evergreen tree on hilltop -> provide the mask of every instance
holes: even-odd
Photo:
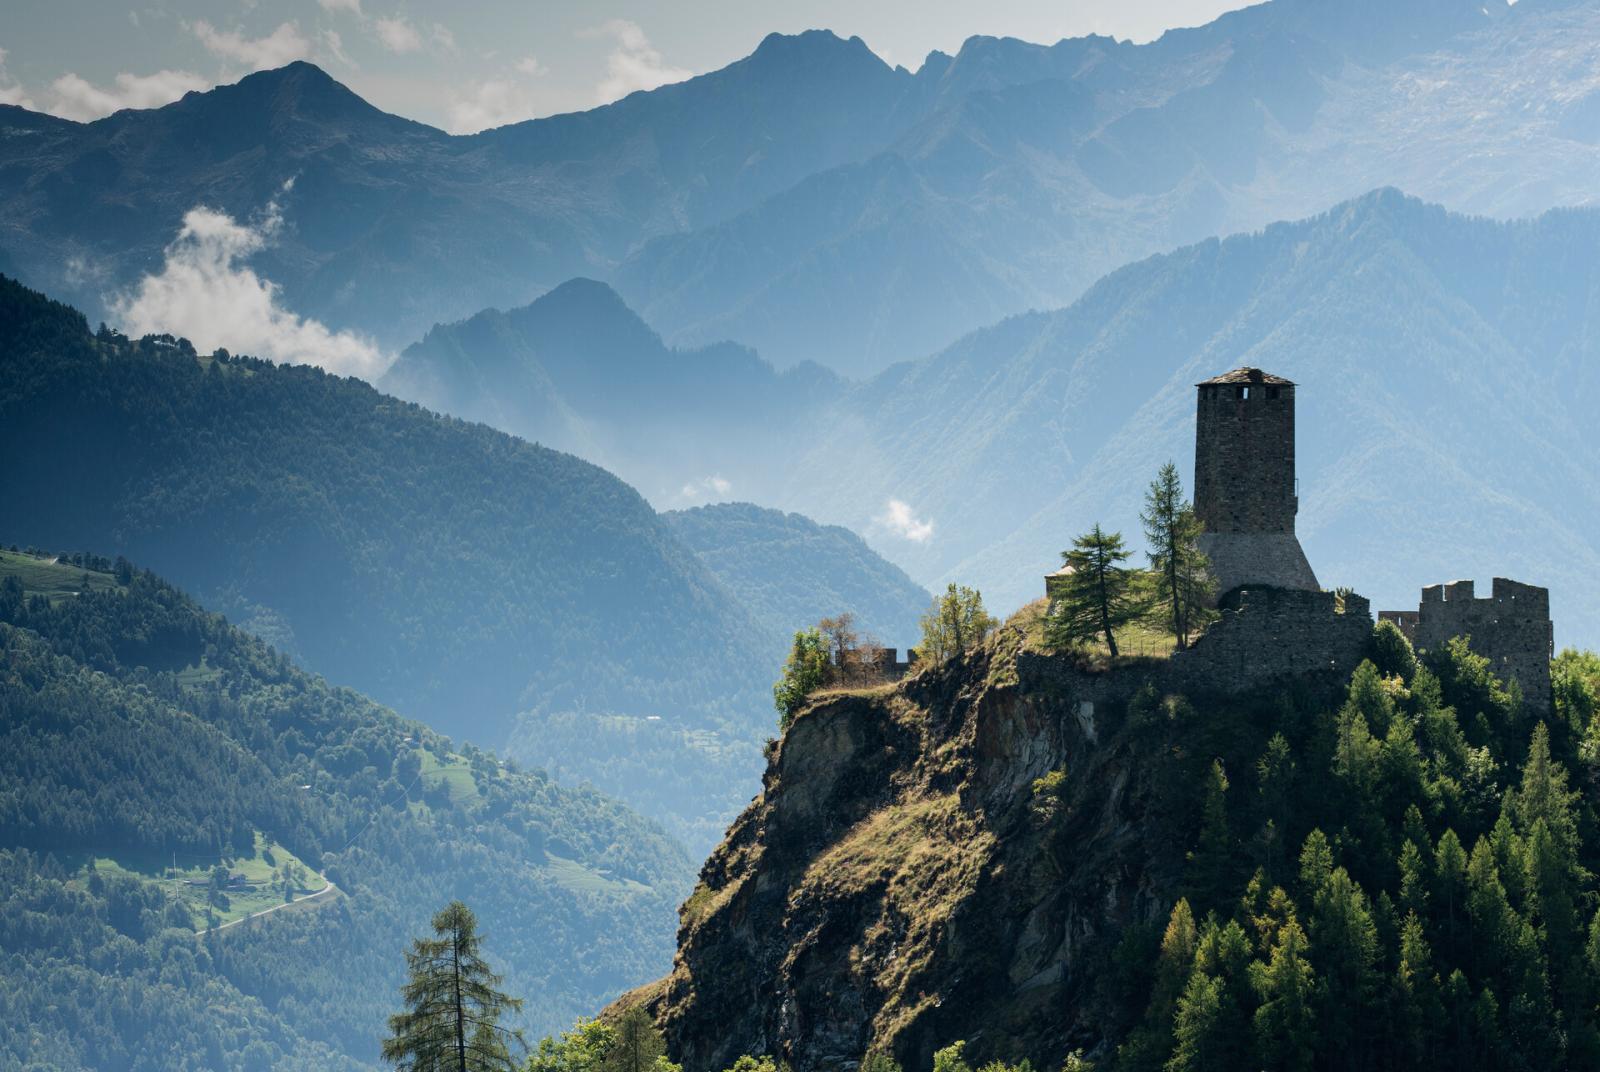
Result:
[[[1209,572],[1209,562],[1196,541],[1204,529],[1191,504],[1184,499],[1181,481],[1175,465],[1169,460],[1147,488],[1145,509],[1140,516],[1150,548],[1148,555],[1155,582],[1155,601],[1151,610],[1159,610],[1164,623],[1174,636],[1178,650],[1186,648],[1191,631],[1204,624],[1205,605],[1215,586]]]
[[[406,957],[411,978],[402,991],[408,1011],[390,1017],[391,1037],[384,1042],[381,1055],[403,1072],[511,1072],[518,1066],[509,1053],[509,1043],[522,1044],[521,1034],[498,1026],[503,1014],[521,1009],[522,1002],[497,990],[503,979],[489,968],[480,951],[482,941],[473,912],[459,901],[453,901],[435,916],[432,923],[437,939],[415,939]]]
[[[1062,582],[1056,608],[1047,626],[1047,640],[1061,648],[1102,636],[1113,659],[1119,654],[1114,631],[1140,616],[1141,609],[1137,602],[1135,573],[1122,565],[1132,554],[1124,545],[1120,533],[1105,533],[1098,522],[1089,533],[1076,539],[1072,550],[1062,553],[1069,571]]]

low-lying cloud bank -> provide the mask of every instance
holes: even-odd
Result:
[[[281,363],[317,365],[333,373],[372,380],[381,375],[391,361],[371,340],[350,331],[333,331],[317,320],[301,317],[282,305],[278,286],[249,267],[244,261],[269,243],[284,224],[279,204],[274,200],[258,220],[243,224],[222,211],[196,206],[185,215],[181,230],[165,251],[164,264],[158,273],[146,275],[132,290],[113,299],[109,306],[124,331],[133,336],[168,333],[189,338],[201,352],[219,347]]]

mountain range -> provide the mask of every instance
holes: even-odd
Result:
[[[1071,538],[1099,520],[1137,540],[1142,486],[1165,460],[1192,463],[1193,383],[1241,364],[1263,367],[1299,381],[1300,535],[1324,584],[1355,586],[1385,607],[1413,606],[1422,583],[1506,574],[1551,587],[1561,642],[1587,643],[1600,634],[1594,551],[1585,534],[1600,517],[1587,472],[1600,446],[1584,413],[1595,400],[1594,303],[1600,212],[1570,208],[1511,223],[1458,214],[1382,189],[1310,218],[1160,254],[1110,274],[1068,308],[1007,318],[933,354],[856,383],[813,376],[810,392],[744,353],[756,390],[726,375],[700,375],[704,352],[671,350],[614,297],[590,301],[591,325],[544,331],[531,326],[575,312],[563,288],[505,319],[528,326],[515,345],[477,346],[465,336],[474,321],[437,329],[396,368],[428,358],[456,393],[420,396],[525,434],[585,450],[574,430],[602,426],[609,438],[588,440],[611,467],[669,506],[687,493],[717,497],[701,474],[719,475],[729,495],[753,498],[865,533],[874,547],[930,587],[954,580],[978,585],[999,610],[1033,599]],[[529,362],[535,352],[541,367],[578,363],[623,384],[671,369],[673,397],[696,399],[680,437],[656,433],[661,414],[622,387],[592,419],[575,403],[558,420],[510,408],[544,396],[515,377],[483,373],[490,361]],[[588,341],[621,334],[632,340],[598,362]],[[916,524],[896,527],[885,511],[898,502]],[[1506,540],[1537,517],[1538,540]]]
[[[158,108],[77,124],[7,107],[0,111],[0,268],[102,316],[116,296],[157,265],[187,210],[203,204],[245,220],[276,200],[284,225],[252,262],[297,313],[370,334],[391,349],[488,306],[514,308],[576,275],[606,279],[674,345],[697,346],[733,337],[782,368],[809,359],[856,376],[923,354],[1007,314],[1068,303],[1118,265],[1207,236],[1309,213],[1386,183],[1461,210],[1509,216],[1590,200],[1599,139],[1593,57],[1600,44],[1600,13],[1558,0],[1410,0],[1337,4],[1274,0],[1140,46],[1091,36],[1046,46],[975,36],[953,56],[933,52],[915,73],[883,64],[863,42],[822,32],[770,37],[750,56],[724,69],[595,109],[457,137],[376,110],[315,67],[300,62]]]

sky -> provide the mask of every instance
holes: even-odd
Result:
[[[1092,32],[1145,42],[1171,27],[1201,25],[1244,0],[990,0],[957,4],[914,0],[600,0],[558,3],[547,0],[160,0],[123,5],[111,0],[4,0],[0,23],[0,100],[84,121],[122,107],[156,107],[182,95],[299,59],[312,60],[379,108],[458,133],[604,104],[627,94],[722,67],[752,52],[766,33],[822,28],[860,37],[883,59],[915,70],[931,49],[954,53],[969,35],[987,34],[1047,43]]]

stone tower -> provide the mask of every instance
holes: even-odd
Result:
[[[1205,530],[1198,543],[1210,559],[1219,601],[1244,585],[1318,591],[1318,583],[1294,532],[1298,501],[1294,451],[1294,382],[1251,368],[1240,368],[1198,384],[1194,507]]]

